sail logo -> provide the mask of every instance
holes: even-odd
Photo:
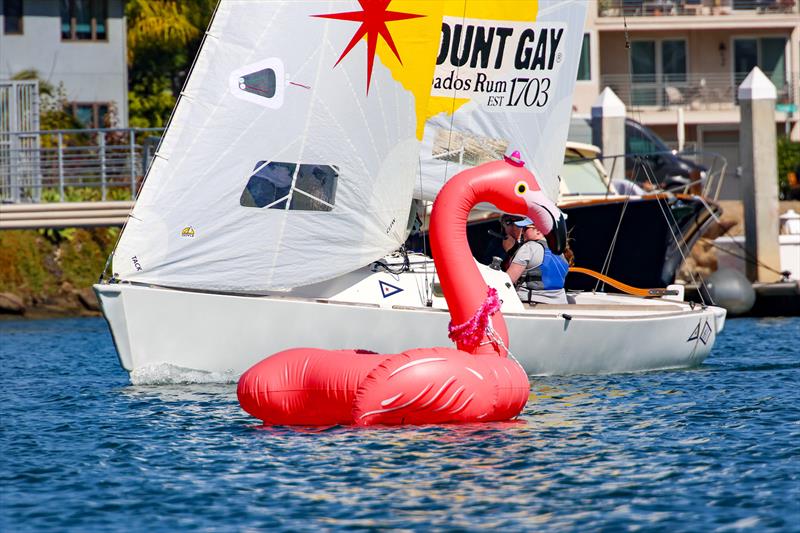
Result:
[[[186,237],[193,238],[195,235],[195,230],[192,226],[188,226],[184,228],[183,228],[181,232],[181,237]]]
[[[386,23],[423,17],[426,15],[391,11],[387,10],[392,0],[375,1],[359,0],[362,10],[360,11],[313,15],[313,17],[353,22],[359,22],[360,24],[334,66],[339,64],[363,37],[367,36],[367,82],[366,91],[368,95],[372,75],[378,37],[381,37],[391,50],[398,61],[402,64],[402,59]]]
[[[404,289],[385,282],[380,280],[379,279],[379,284],[382,294],[383,298],[386,298],[402,292]]]
[[[711,328],[707,320],[704,325],[703,329],[700,335],[700,340],[704,343],[702,344],[707,344],[709,339],[712,332]]]
[[[470,99],[491,111],[543,112],[554,99],[557,79],[565,58],[566,25],[562,23],[549,23],[537,24],[528,22],[494,21],[444,16],[439,50],[431,91],[432,96]]]
[[[687,340],[687,342],[699,339],[704,345],[709,343],[708,342],[712,333],[712,329],[707,320],[706,319],[701,331],[700,321],[696,326]]]
[[[143,270],[143,269],[137,256],[133,256],[131,259],[134,267],[137,272]]]

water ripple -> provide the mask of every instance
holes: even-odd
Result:
[[[81,320],[0,323],[0,403],[3,407],[0,438],[0,531],[212,530],[404,529],[617,530],[794,530],[800,522],[800,429],[798,319],[731,321],[705,366],[692,370],[617,375],[534,378],[532,395],[520,421],[479,425],[378,428],[262,428],[238,408],[233,383],[182,384],[188,379],[171,369],[162,369],[162,386],[131,385],[119,367],[103,321]]]

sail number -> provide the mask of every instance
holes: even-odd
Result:
[[[534,78],[516,77],[511,80],[511,85],[509,93],[509,99],[506,105],[515,107],[522,104],[528,107],[544,107],[549,100],[549,91],[551,84],[550,78]]]

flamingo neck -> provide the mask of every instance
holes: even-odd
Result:
[[[480,202],[491,201],[489,188],[485,187],[485,180],[481,180],[475,173],[468,171],[454,177],[445,184],[434,203],[431,215],[430,239],[434,262],[442,289],[450,311],[452,324],[462,324],[472,318],[487,298],[488,287],[476,265],[467,239],[466,226],[471,209]],[[492,326],[507,348],[508,344],[507,328],[501,312],[497,311],[490,319]],[[506,355],[507,350],[503,347],[497,347],[489,341],[485,333],[481,344],[473,353],[482,353]],[[461,343],[457,343],[458,349],[468,351]]]

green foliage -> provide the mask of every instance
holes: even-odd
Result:
[[[17,294],[34,293],[50,292],[52,288],[49,282],[51,275],[45,270],[42,249],[46,244],[35,231],[3,230],[0,234],[0,292],[13,292]]]
[[[129,0],[126,5],[126,15],[128,22],[129,78],[130,82],[129,103],[129,124],[134,127],[161,127],[165,125],[188,73],[192,61],[198,49],[216,3],[216,0],[185,0],[178,2],[167,0]]]
[[[786,186],[789,172],[797,172],[800,167],[800,142],[792,142],[788,137],[778,138],[777,154],[778,162],[778,170],[779,182],[781,186]]]
[[[44,300],[59,293],[64,282],[76,288],[90,287],[97,280],[119,235],[119,228],[69,228],[60,230],[5,230],[0,233],[0,292],[12,292],[26,299]]]
[[[16,73],[12,78],[14,80],[39,80],[39,90],[40,96],[44,96],[54,98],[57,96],[56,87],[47,81],[40,78],[38,71],[34,69],[26,69]]]
[[[174,106],[176,99],[172,92],[169,79],[163,78],[154,78],[152,79],[142,79],[132,84],[129,93],[129,126],[134,127],[146,128],[151,127],[161,127],[165,125]]]
[[[191,11],[191,6],[181,5],[177,2],[165,0],[131,0],[126,7],[126,15],[130,21],[128,35],[128,48],[132,55],[130,59],[134,58],[137,51],[146,50],[154,47],[172,49],[185,46],[198,37],[201,32],[188,18],[187,8]],[[184,2],[188,4],[193,2]]]
[[[59,262],[64,274],[70,284],[76,287],[88,287],[95,283],[102,271],[110,251],[114,244],[113,240],[109,239],[106,231],[101,229],[72,228],[67,230],[73,233],[61,244]]]
[[[64,201],[69,202],[102,201],[102,192],[100,188],[96,187],[75,187],[69,186],[64,188]],[[132,199],[131,192],[129,187],[109,187],[106,191],[106,201],[127,201]],[[59,189],[55,188],[44,188],[41,194],[41,202],[45,203],[62,201]]]

